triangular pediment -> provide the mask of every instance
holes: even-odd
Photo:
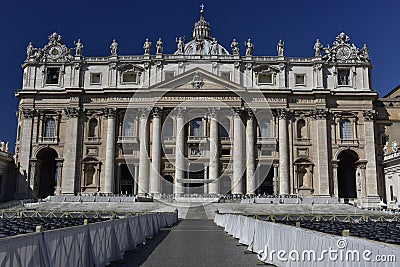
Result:
[[[398,86],[396,86],[393,90],[386,94],[383,98],[390,98],[388,99],[396,98],[400,98],[400,85]]]
[[[181,90],[186,91],[192,90],[195,91],[220,91],[229,90],[242,91],[246,89],[240,85],[226,80],[220,77],[201,68],[197,67],[195,68],[176,76],[172,79],[168,81],[161,82],[150,87],[150,90],[164,90],[166,89],[171,90],[171,89],[179,91]]]

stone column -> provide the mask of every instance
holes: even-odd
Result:
[[[135,163],[134,166],[134,186],[133,190],[134,190],[133,194],[136,195],[138,194],[138,172],[139,164]]]
[[[104,189],[103,193],[110,194],[114,192],[114,183],[115,161],[115,132],[116,108],[106,108],[105,111],[105,115],[107,119],[107,130],[106,151],[105,172],[105,176]]]
[[[145,108],[139,110],[140,112],[140,129],[139,140],[140,144],[139,159],[139,163],[138,186],[138,195],[145,196],[149,191],[149,160],[148,153],[149,135],[149,131],[148,118],[150,110]]]
[[[251,110],[248,110],[247,112],[246,137],[246,194],[254,194],[257,186],[257,181],[255,178],[255,151],[254,128],[254,115]]]
[[[78,136],[78,131],[80,108],[78,107],[69,107],[64,110],[66,115],[68,119],[67,123],[68,127],[67,132],[67,138],[65,139],[64,152],[64,179],[62,179],[62,184],[61,188],[62,190],[62,194],[72,194],[76,193],[75,188],[80,191],[80,186],[78,177],[80,172],[79,167],[81,165],[77,162],[78,144],[79,139]]]
[[[327,118],[328,112],[324,109],[316,109],[314,112],[314,118],[316,119],[317,131],[317,148],[316,146],[317,155],[315,163],[318,170],[317,172],[318,174],[318,195],[323,196],[329,196],[329,168],[328,145],[328,139],[327,122]]]
[[[38,197],[39,187],[39,182],[40,184],[39,178],[37,173],[40,172],[40,162],[37,160],[34,160],[30,161],[30,171],[29,169],[30,178],[29,176],[30,184],[29,186],[32,188],[32,193],[33,197],[37,198]]]
[[[213,108],[209,108],[210,124],[210,137],[209,141],[210,145],[209,162],[209,179],[214,181],[208,184],[209,194],[218,194],[218,189],[219,167],[219,141],[218,124],[216,114],[217,109]]]
[[[279,183],[280,195],[288,195],[290,191],[289,174],[289,157],[288,136],[287,121],[288,115],[288,111],[285,109],[281,109],[279,112]]]
[[[176,135],[175,158],[175,174],[174,195],[181,195],[184,193],[184,189],[183,184],[177,181],[184,178],[185,159],[184,148],[185,138],[185,133],[184,124],[185,126],[184,117],[184,108],[178,107],[176,109]]]
[[[204,184],[203,193],[206,194],[204,195],[209,194],[209,184],[205,182]],[[204,179],[208,179],[208,164],[204,164]]]
[[[121,189],[119,188],[121,188],[120,184],[121,180],[121,173],[122,163],[117,163],[117,167],[116,184],[115,193],[117,194],[121,194]]]
[[[233,177],[232,190],[232,194],[243,194],[244,190],[243,179],[244,170],[243,169],[243,130],[243,125],[241,117],[242,111],[240,108],[235,109],[234,120],[233,146]]]
[[[61,193],[62,178],[63,160],[61,159],[56,159],[57,163],[57,178],[56,191],[56,195],[60,195]]]
[[[336,198],[338,198],[338,166],[339,160],[332,160],[333,175],[332,180],[333,178],[333,188],[334,192],[333,193]]]
[[[153,109],[152,138],[152,162],[150,180],[150,193],[157,195],[161,195],[160,186],[161,182],[160,178],[161,160],[161,122],[162,110],[157,107]]]
[[[279,191],[278,186],[278,169],[279,165],[277,164],[273,164],[273,168],[274,170],[273,175],[274,173],[273,180],[273,194],[276,195],[277,195]]]
[[[19,136],[20,140],[19,163],[17,176],[18,178],[16,189],[15,198],[17,199],[28,198],[29,194],[28,188],[30,187],[30,183],[32,183],[31,190],[33,189],[33,181],[29,181],[30,175],[29,171],[30,167],[29,160],[31,156],[31,147],[33,128],[33,121],[35,110],[33,109],[24,109],[26,108],[20,110],[20,113],[22,113],[22,117],[20,114],[19,120],[23,118]]]
[[[356,176],[357,188],[358,194],[358,198],[362,200],[366,198],[367,197],[366,186],[366,161],[361,161],[357,167]]]
[[[376,152],[375,143],[376,145],[374,126],[374,122],[376,115],[375,110],[368,110],[364,112],[364,124],[365,148],[366,161],[367,161],[365,169],[366,196],[368,199],[368,207],[376,207],[380,200],[378,193],[378,176],[377,171]]]

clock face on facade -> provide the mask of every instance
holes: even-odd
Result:
[[[62,50],[60,46],[52,46],[48,51],[48,56],[53,59],[56,59],[60,57],[62,53]]]
[[[351,51],[349,47],[345,46],[342,46],[337,49],[336,57],[341,60],[346,60],[350,57],[351,53]]]

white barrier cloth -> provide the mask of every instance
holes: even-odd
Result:
[[[225,231],[239,239],[239,242],[248,246],[248,250],[256,252],[259,260],[278,266],[321,266],[325,267],[334,266],[400,266],[400,246],[377,242],[349,236],[345,237],[337,236],[281,224],[263,221],[238,215],[216,213],[214,221],[218,226],[225,227]]]
[[[85,225],[48,231],[41,233],[36,233],[0,239],[0,267],[50,267],[79,266],[83,267],[96,266],[104,266],[111,261],[121,259],[125,251],[133,249],[139,244],[144,242],[146,237],[151,237],[159,232],[160,228],[170,226],[176,223],[178,219],[177,211],[174,213],[157,213],[145,214],[123,219],[113,220]]]

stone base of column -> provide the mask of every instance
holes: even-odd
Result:
[[[381,208],[379,205],[380,201],[380,197],[378,196],[369,196],[365,198],[358,199],[358,203],[362,208],[373,209],[377,209]]]

